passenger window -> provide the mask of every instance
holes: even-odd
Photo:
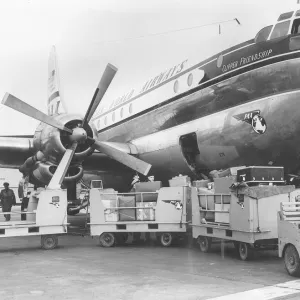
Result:
[[[300,32],[300,19],[298,18],[299,19],[295,19],[293,23],[291,33],[294,34],[299,34]]]
[[[255,38],[255,42],[258,43],[264,41],[266,41],[271,31],[273,26],[271,25],[266,27],[265,27],[258,32]]]
[[[273,39],[281,37],[287,35],[290,23],[290,21],[287,21],[283,22],[276,24],[271,36],[270,39]]]

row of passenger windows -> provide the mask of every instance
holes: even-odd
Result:
[[[120,112],[120,118],[123,118],[124,114],[124,107],[121,107]],[[132,109],[132,104],[131,102],[128,109],[130,115],[131,113],[132,115],[133,107]],[[114,111],[111,116],[112,116],[112,122],[114,122],[115,121],[116,111]],[[104,125],[107,125],[108,123],[108,116],[109,115],[105,116],[104,121]],[[100,124],[101,120],[99,119],[97,122],[97,127],[100,128]]]
[[[187,78],[187,85],[190,87],[192,85],[193,81],[193,75],[194,74],[190,73]],[[176,94],[179,90],[179,82],[177,79],[174,83],[173,89]],[[121,107],[120,112],[120,118],[122,119],[124,115],[124,107]],[[111,116],[112,120],[112,122],[115,122],[116,116],[116,111],[114,111]],[[131,113],[132,115],[133,107],[132,109],[132,104],[131,102],[128,109],[130,115]],[[108,123],[108,114],[104,119],[104,125],[106,126]],[[101,123],[100,118],[97,122],[97,128],[100,128]]]
[[[193,81],[193,75],[194,74],[190,73],[187,78],[187,85],[190,87],[192,85]],[[178,93],[179,89],[179,82],[177,79],[174,83],[173,89],[175,93]]]

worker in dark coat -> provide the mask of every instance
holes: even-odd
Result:
[[[11,212],[11,209],[13,205],[16,205],[16,200],[15,195],[12,189],[9,189],[9,184],[8,182],[4,182],[3,187],[4,185],[4,189],[0,191],[0,197],[2,208],[2,212]],[[11,215],[9,214],[4,214],[6,221],[9,221],[11,217]]]

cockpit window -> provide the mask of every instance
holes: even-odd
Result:
[[[292,26],[291,34],[299,34],[300,32],[300,18],[296,19],[295,19]]]
[[[295,15],[295,17],[299,17],[300,15],[300,10],[298,10]]]
[[[271,25],[266,27],[265,27],[258,32],[255,38],[255,42],[258,43],[264,41],[266,41],[271,31],[273,26]]]
[[[282,22],[275,25],[274,29],[270,38],[271,39],[273,39],[281,37],[287,35],[289,29],[290,21],[284,21],[286,22]]]
[[[292,17],[293,13],[293,11],[285,13],[284,13],[280,15],[277,21],[280,21],[288,19]]]

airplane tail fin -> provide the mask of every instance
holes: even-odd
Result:
[[[63,101],[60,88],[59,81],[59,76],[55,45],[53,46],[50,53],[48,64],[48,99],[47,103],[48,115],[56,115],[61,114],[66,112],[66,108]]]

